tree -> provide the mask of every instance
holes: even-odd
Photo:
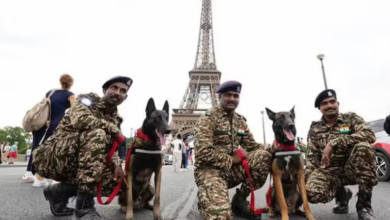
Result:
[[[126,146],[128,150],[133,142],[134,138],[132,137],[128,138],[126,138]]]
[[[32,138],[31,133],[25,132],[23,128],[19,127],[16,127],[8,126],[3,129],[0,129],[0,141],[2,141],[9,142],[11,145],[18,141],[18,153],[22,153],[21,154],[25,153],[28,148],[30,148],[31,142],[32,142]]]

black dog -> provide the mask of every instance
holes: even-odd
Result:
[[[122,211],[126,212],[126,220],[133,220],[133,209],[147,208],[148,209],[153,210],[154,220],[162,220],[160,205],[161,179],[163,162],[162,150],[161,146],[165,144],[165,135],[169,134],[171,130],[168,124],[169,118],[169,106],[167,101],[166,101],[162,110],[157,110],[154,103],[154,99],[150,98],[147,104],[146,111],[146,117],[141,128],[138,131],[131,149],[131,153],[130,160],[127,165],[126,172],[128,187],[126,195],[121,194],[118,199]],[[154,180],[155,190],[150,185],[151,177],[154,172]],[[154,196],[155,196],[153,205],[148,204]]]
[[[289,220],[289,214],[296,214],[305,216],[308,220],[315,220],[315,219],[309,208],[305,186],[303,160],[301,157],[300,152],[295,150],[295,137],[296,133],[295,122],[295,113],[293,108],[288,112],[280,112],[276,113],[267,108],[265,109],[269,118],[273,123],[272,125],[275,136],[275,141],[272,146],[271,151],[273,155],[272,170],[274,185],[272,189],[272,198],[271,205],[268,210],[268,216],[273,218],[276,212],[281,213],[282,217],[282,220]],[[305,212],[303,212],[299,209],[303,204]]]

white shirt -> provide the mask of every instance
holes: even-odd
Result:
[[[172,143],[174,147],[173,151],[176,152],[181,152],[180,145],[183,147],[184,147],[184,143],[181,141],[183,140],[177,139],[173,141],[172,142]]]
[[[31,149],[28,149],[26,152],[27,157],[28,156],[31,155]]]

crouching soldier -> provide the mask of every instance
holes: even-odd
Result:
[[[232,212],[237,216],[247,219],[261,219],[261,215],[255,215],[250,211],[249,204],[246,199],[250,193],[250,188],[247,176],[241,163],[241,159],[236,155],[236,151],[240,147],[248,161],[255,189],[261,188],[264,184],[269,173],[271,165],[271,154],[264,150],[261,144],[256,143],[246,123],[246,119],[234,111],[239,104],[241,85],[239,82],[229,81],[223,84],[218,88],[217,93],[220,93],[220,105],[211,109],[204,115],[199,120],[195,128],[195,155],[196,159],[195,164],[196,169],[194,173],[196,183],[198,187],[198,208],[201,214],[208,220],[231,220],[233,217]],[[242,183],[241,188],[237,189],[231,204],[228,193],[228,189],[235,187]]]
[[[71,107],[60,123],[54,134],[33,152],[33,160],[34,171],[43,177],[61,182],[44,188],[44,195],[49,202],[51,211],[56,216],[62,216],[73,215],[74,220],[85,219],[92,220],[103,219],[96,211],[94,207],[94,196],[96,195],[98,182],[103,178],[102,196],[109,196],[120,180],[124,179],[124,174],[121,165],[121,161],[116,152],[112,158],[110,166],[106,166],[106,159],[114,141],[120,142],[124,140],[119,127],[123,120],[118,114],[117,106],[121,104],[127,97],[127,93],[132,84],[132,80],[127,77],[115,77],[106,82],[103,86],[103,90],[104,96],[101,98],[97,95],[93,93],[79,95],[75,105]],[[75,210],[67,207],[68,199],[77,195]]]
[[[333,212],[337,214],[343,214],[348,213],[349,209],[348,204],[352,196],[351,190],[344,186],[349,185],[359,185],[358,198],[356,205],[359,220],[375,220],[371,203],[373,187],[378,183],[375,170],[375,149],[371,146],[375,141],[375,136],[369,125],[359,116],[355,113],[351,112],[345,113],[339,113],[339,105],[335,90],[328,89],[320,93],[316,99],[315,103],[315,107],[320,109],[323,116],[320,121],[313,122],[309,130],[308,161],[305,172],[307,180],[306,187],[309,203],[327,203],[335,198],[336,202]]]

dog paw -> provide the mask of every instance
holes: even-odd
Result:
[[[275,213],[273,211],[269,211],[268,213],[268,217],[271,218],[275,217]]]
[[[121,206],[119,210],[121,211],[119,212],[126,213],[127,209],[127,207],[125,206]]]
[[[306,218],[309,220],[316,220],[314,216],[312,214],[308,214],[307,216],[306,214]]]
[[[161,212],[153,212],[153,214],[154,218],[152,219],[157,220],[163,220],[163,218],[161,214]]]
[[[134,220],[134,217],[132,215],[131,217],[129,216],[130,217],[126,216],[126,220]]]

